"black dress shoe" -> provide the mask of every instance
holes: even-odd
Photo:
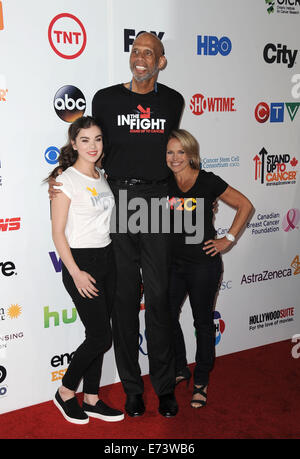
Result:
[[[125,409],[128,415],[132,417],[135,417],[143,415],[145,411],[145,407],[142,394],[137,394],[133,395],[127,395],[126,403],[125,405]]]
[[[178,405],[174,395],[174,393],[171,393],[159,396],[159,408],[158,410],[161,415],[167,417],[172,417],[176,415],[178,411]]]

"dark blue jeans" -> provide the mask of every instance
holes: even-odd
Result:
[[[194,322],[194,326],[196,334],[196,364],[194,374],[194,384],[201,385],[207,385],[209,380],[209,374],[213,366],[215,357],[215,330],[213,316],[215,298],[218,288],[222,271],[222,262],[219,255],[214,259],[206,260],[202,263],[190,263],[180,260],[173,261],[170,274],[169,293],[169,305],[171,310],[172,316],[174,336],[174,343],[176,358],[176,374],[187,365],[185,342],[179,319],[182,305],[187,295],[189,296]]]

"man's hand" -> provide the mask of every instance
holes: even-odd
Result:
[[[56,179],[51,177],[49,180],[48,185],[49,183],[48,192],[50,201],[51,200],[55,198],[57,194],[61,193],[61,190],[55,189],[54,186],[62,186],[62,183],[56,181]],[[59,169],[58,174],[59,175],[62,173],[62,169]]]

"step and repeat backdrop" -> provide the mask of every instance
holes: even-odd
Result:
[[[55,0],[42,2],[35,0],[1,0],[0,5],[0,280],[0,413],[46,401],[52,398],[77,347],[84,338],[84,331],[73,304],[61,283],[61,261],[51,238],[50,208],[47,187],[42,181],[56,165],[70,123],[79,116],[91,114],[91,99],[98,89],[131,79],[128,62],[133,39],[141,31],[152,31],[162,38],[169,64],[159,76],[159,81],[180,91],[186,101],[181,127],[190,130],[199,141],[203,168],[220,176],[252,200],[255,210],[236,244],[223,256],[224,274],[215,305],[216,351],[217,356],[291,338],[300,332],[299,291],[300,267],[299,227],[300,223],[299,170],[300,152],[300,47],[299,42],[300,0],[209,1],[205,0],[132,0],[128,3],[121,0]],[[189,362],[194,362],[195,340],[188,298],[182,309],[181,320],[185,335]],[[236,212],[220,202],[214,219],[218,236],[222,237],[230,226]],[[144,321],[145,300],[143,296],[140,314],[140,363],[143,374],[148,374],[147,343]],[[112,347],[105,355],[102,386],[119,381]],[[277,365],[284,372],[284,361]]]

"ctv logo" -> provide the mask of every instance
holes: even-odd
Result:
[[[256,107],[254,112],[256,120],[260,123],[265,123],[269,118],[271,123],[279,123],[284,122],[284,106],[286,106],[287,111],[292,122],[293,121],[298,111],[300,104],[300,102],[296,102],[284,103],[280,102],[276,103],[270,103],[270,105],[265,102],[260,102]]]
[[[56,93],[54,99],[54,108],[57,115],[64,121],[71,123],[84,114],[86,106],[85,98],[83,94],[76,86],[67,85],[60,88]]]
[[[215,345],[218,345],[221,340],[222,334],[224,333],[225,329],[225,323],[222,318],[221,320],[221,315],[218,311],[214,311],[214,323],[216,336],[215,339]]]
[[[48,29],[48,36],[49,42],[52,48],[57,55],[65,59],[73,59],[81,55],[85,48],[87,40],[87,37],[85,29],[82,23],[78,18],[71,14],[63,13],[54,17],[51,22]]]
[[[197,55],[207,55],[214,56],[220,53],[222,56],[226,56],[230,53],[232,48],[232,44],[229,38],[224,36],[219,39],[215,36],[207,36],[197,35]]]
[[[134,29],[124,29],[124,52],[128,52],[130,51],[129,47],[133,44],[135,38],[140,34],[146,31],[141,31],[137,33],[136,34]],[[165,33],[166,32],[160,32],[150,31],[150,33],[155,34],[161,41],[163,37]]]
[[[11,231],[19,230],[20,228],[21,217],[16,217],[14,218],[6,218],[4,219],[0,218],[0,231],[4,232]]]
[[[194,115],[202,115],[206,110],[209,112],[234,112],[237,110],[234,106],[235,102],[235,98],[215,97],[209,97],[205,98],[202,94],[197,93],[191,98],[190,103],[190,109]]]

